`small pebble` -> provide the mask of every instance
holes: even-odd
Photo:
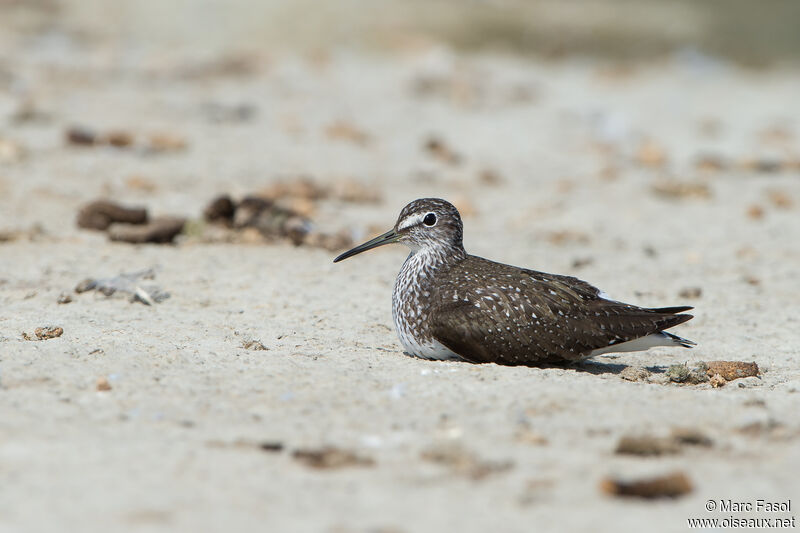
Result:
[[[692,483],[685,473],[678,471],[665,475],[628,481],[608,478],[602,481],[600,485],[601,491],[612,496],[623,497],[636,497],[646,499],[675,498],[687,494],[693,490]]]
[[[70,294],[66,292],[61,292],[59,296],[58,295],[57,303],[60,304],[67,304],[72,302],[73,300]]]
[[[96,389],[99,391],[110,391],[112,388],[108,380],[105,376],[97,377],[96,384]]]

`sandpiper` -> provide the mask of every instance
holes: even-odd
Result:
[[[422,358],[517,365],[565,364],[604,353],[638,351],[657,346],[680,346],[689,348],[696,343],[663,331],[691,319],[693,315],[679,314],[693,307],[643,308],[613,300],[605,293],[586,282],[574,277],[552,274],[506,265],[468,254],[463,247],[463,227],[459,211],[443,199],[426,198],[411,202],[403,209],[391,230],[340,255],[333,262],[337,262],[367,250],[390,243],[403,243],[412,250],[395,281],[392,298],[394,323],[403,346],[408,353]]]

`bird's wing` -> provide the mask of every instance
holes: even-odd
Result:
[[[471,362],[492,362],[509,365],[532,365],[580,360],[594,350],[649,335],[690,319],[691,315],[675,315],[672,309],[659,310],[642,308],[600,298],[598,289],[576,278],[524,271],[527,275],[521,279],[517,277],[512,288],[500,278],[477,289],[464,289],[467,284],[455,282],[444,288],[437,299],[441,303],[432,310],[432,334],[440,343]]]

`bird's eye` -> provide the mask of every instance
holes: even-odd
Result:
[[[429,213],[424,217],[423,222],[425,225],[430,227],[435,225],[437,221],[436,215],[432,213]]]

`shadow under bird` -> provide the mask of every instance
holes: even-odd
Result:
[[[681,313],[693,307],[644,308],[612,300],[603,292],[578,278],[540,272],[499,263],[468,254],[463,247],[463,227],[459,211],[443,199],[427,198],[411,202],[401,212],[393,229],[338,256],[335,263],[375,247],[400,242],[412,250],[396,278],[392,298],[393,318],[400,340],[407,352],[421,358],[530,366],[569,363],[604,353],[638,351],[658,346],[680,346],[689,348],[696,343],[664,331],[691,319],[692,315]]]

